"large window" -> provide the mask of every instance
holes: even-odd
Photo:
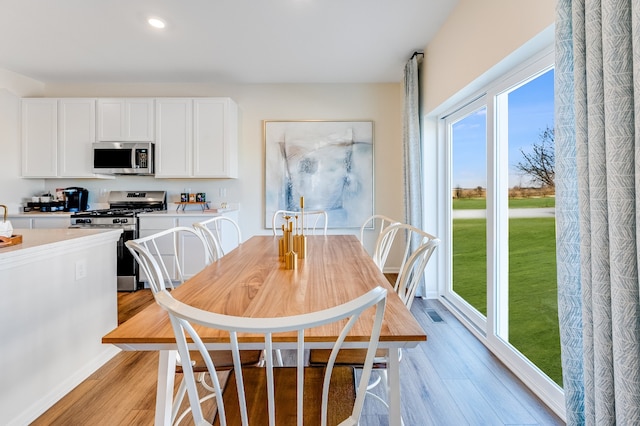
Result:
[[[441,144],[446,147],[445,164],[448,187],[446,233],[449,237],[446,250],[448,276],[445,287],[440,289],[443,300],[491,349],[531,387],[548,402],[563,398],[557,306],[555,227],[553,88],[554,74],[551,54],[536,59],[489,85],[472,99],[462,103],[441,116]]]

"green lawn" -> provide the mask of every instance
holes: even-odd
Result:
[[[509,341],[521,352],[557,383],[562,386],[560,347],[557,313],[557,292],[555,246],[555,218],[529,218],[527,219],[509,219]],[[486,316],[486,221],[482,219],[454,219],[453,224],[453,268],[454,290]]]
[[[533,197],[529,198],[509,198],[509,208],[534,208],[555,207],[555,197]],[[453,209],[456,210],[479,209],[486,209],[486,198],[460,198],[458,199],[453,199]]]

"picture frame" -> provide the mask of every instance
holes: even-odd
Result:
[[[374,124],[372,120],[349,121],[303,120],[294,121],[264,120],[265,166],[265,228],[271,228],[273,214],[278,210],[300,210],[300,197],[304,197],[305,211],[324,210],[328,213],[328,228],[359,228],[366,219],[373,214],[374,204]]]

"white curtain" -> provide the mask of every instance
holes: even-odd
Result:
[[[422,230],[423,225],[422,218],[422,169],[420,110],[419,112],[420,98],[419,63],[421,54],[415,53],[405,66],[404,75],[403,135],[404,175],[404,194],[405,222]],[[416,295],[421,296],[425,294],[424,283],[417,290]],[[415,250],[415,242],[412,242],[411,250]]]

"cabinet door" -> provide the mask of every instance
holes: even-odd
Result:
[[[149,98],[104,98],[98,100],[98,137],[98,141],[153,141],[154,116],[154,100]]]
[[[64,229],[70,227],[70,216],[62,216],[60,217],[43,217],[33,218],[33,229]]]
[[[206,265],[206,249],[203,245],[200,239],[193,235],[184,233],[180,233],[179,256],[180,266],[185,280],[192,277],[203,269]],[[180,219],[180,223],[182,224],[184,220]],[[191,222],[194,223],[199,220],[195,220]]]
[[[10,217],[9,220],[14,230],[17,229],[31,229],[32,227],[32,219],[28,218],[20,218]]]
[[[57,139],[58,135],[57,106],[57,99],[34,99],[22,99],[22,173],[22,177],[33,177],[44,178],[57,176]]]
[[[230,98],[203,98],[194,100],[194,141],[193,176],[198,177],[227,178],[237,177],[237,106]]]
[[[156,104],[156,140],[155,144],[156,166],[155,178],[183,178],[192,176],[192,99],[171,98],[169,99],[157,99]]]
[[[125,105],[125,138],[129,141],[153,141],[154,133],[154,99],[141,98],[139,99],[127,99]]]
[[[98,111],[98,130],[97,139],[100,141],[121,141],[125,140],[125,99],[98,99],[97,105]]]
[[[96,119],[95,110],[95,99],[87,98],[80,99],[60,99],[58,106],[58,121],[59,177],[91,177],[95,176],[92,169],[92,144],[95,140],[96,134],[95,123]]]

